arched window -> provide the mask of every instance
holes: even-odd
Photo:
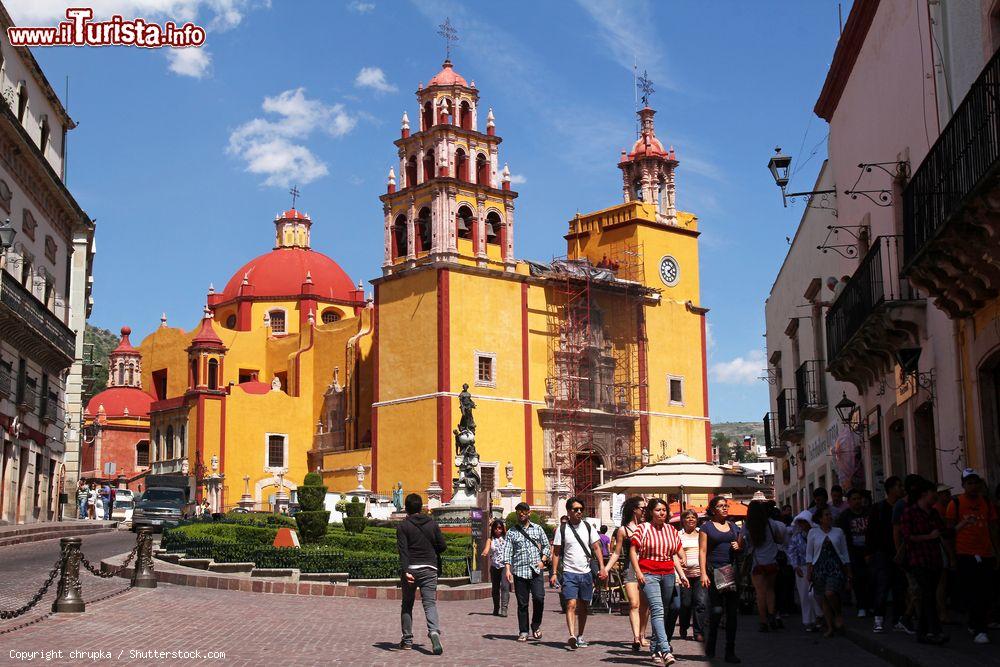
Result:
[[[415,231],[416,233],[416,248],[417,252],[425,252],[430,250],[431,246],[431,214],[430,209],[425,207],[420,210]]]
[[[463,129],[472,130],[472,112],[470,104],[466,101],[462,101],[459,106],[459,124]]]
[[[41,152],[44,153],[48,145],[50,137],[50,126],[47,115],[42,116],[41,127],[40,141],[39,143]]]
[[[153,458],[154,461],[160,461],[163,451],[161,432],[158,428],[155,433],[154,445]]]
[[[637,179],[633,184],[633,189],[634,197],[636,201],[644,201],[643,184],[641,179]]]
[[[658,208],[661,213],[666,210],[666,180],[662,177],[658,179],[657,184],[656,202]]]
[[[130,364],[127,369],[127,385],[131,387],[134,383],[134,364]]]
[[[469,178],[468,171],[468,157],[466,153],[462,148],[457,148],[455,155],[455,161],[456,169],[455,176],[458,180],[468,182]]]
[[[18,86],[17,117],[20,122],[23,122],[26,114],[28,99],[28,90],[25,82],[21,81]]]
[[[424,104],[422,115],[422,130],[428,130],[434,125],[434,116],[433,103],[429,101]]]
[[[118,367],[118,378],[117,382],[118,386],[124,386],[125,382],[125,367],[124,362],[119,362]]]
[[[417,171],[417,160],[416,156],[410,156],[406,164],[405,179],[404,187],[413,187],[418,184]]]
[[[141,440],[136,445],[135,467],[148,467],[150,463],[150,444],[148,440]]]
[[[340,320],[341,316],[339,312],[332,308],[324,310],[321,316],[321,319],[324,324],[328,324],[336,322]]]
[[[457,225],[457,237],[470,240],[474,238],[474,232],[475,220],[471,209],[467,206],[461,206],[458,211],[456,223]]]
[[[210,359],[208,362],[208,389],[218,389],[218,381],[219,363],[217,359]]]
[[[199,382],[199,378],[198,359],[192,359],[190,363],[191,369],[191,382],[193,387],[198,386]]]
[[[273,334],[282,334],[286,333],[285,322],[285,310],[273,310],[269,312],[271,328]]]
[[[408,254],[408,246],[407,223],[405,215],[398,215],[392,228],[395,253],[395,258],[404,257]]]
[[[235,329],[237,324],[237,318],[235,314],[230,314],[226,319],[225,323],[225,327],[229,329]]]
[[[502,237],[502,222],[500,217],[495,211],[491,211],[486,218],[486,243],[497,244],[501,243]]]
[[[186,424],[182,422],[178,439],[178,456],[181,458],[186,458],[187,454],[186,437]]]
[[[429,150],[423,157],[423,182],[429,181],[434,175],[434,154],[433,150]]]
[[[165,454],[165,459],[170,460],[174,458],[174,430],[172,425],[167,427],[166,433]]]
[[[490,185],[490,168],[488,160],[484,154],[480,153],[476,159],[476,183],[482,185],[489,187]]]

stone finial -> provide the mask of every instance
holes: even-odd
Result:
[[[357,286],[357,290],[359,291],[363,291],[364,289],[363,282],[360,280],[359,279]]]
[[[207,303],[204,307],[203,312],[203,319],[211,319],[212,315],[212,310],[208,307]]]
[[[123,416],[129,416],[129,410],[127,406],[126,405],[123,409]]]
[[[167,317],[165,312],[164,311],[161,315],[160,322],[161,322],[160,326],[163,327],[167,327]]]
[[[242,279],[242,284],[244,285],[248,285],[249,283],[249,272],[245,272]]]
[[[307,270],[305,281],[308,285],[313,283],[311,276],[311,271]]]
[[[394,170],[391,166],[388,174],[388,178],[387,182],[389,186],[396,186],[396,179]]]
[[[401,130],[410,130],[410,123],[407,112],[405,110],[402,115],[401,124]]]
[[[214,283],[210,283],[210,284],[208,288],[208,294],[212,296],[215,292]]]
[[[511,182],[511,176],[508,164],[505,163],[501,176],[501,181],[507,183]]]
[[[487,121],[487,127],[495,127],[495,119],[492,107],[488,108]]]
[[[264,326],[266,328],[270,328],[271,322],[270,316],[269,312],[265,312],[263,320]]]
[[[308,321],[310,325],[314,325],[315,323],[315,315],[313,309],[310,309],[308,315]]]

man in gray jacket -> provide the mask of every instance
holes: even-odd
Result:
[[[443,651],[440,639],[439,621],[436,606],[436,592],[438,576],[441,570],[441,554],[446,550],[446,543],[438,524],[428,515],[422,513],[422,497],[412,492],[405,498],[404,505],[407,516],[397,527],[397,542],[400,559],[403,596],[401,614],[402,637],[399,647],[404,650],[412,648],[413,636],[412,628],[413,620],[412,615],[416,590],[420,589],[422,603],[434,654],[441,655]]]

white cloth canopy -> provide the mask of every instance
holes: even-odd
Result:
[[[747,492],[766,488],[754,480],[743,475],[727,471],[720,467],[707,462],[698,460],[683,453],[679,453],[674,456],[625,474],[594,488],[596,492],[641,493],[648,492],[679,493]]]

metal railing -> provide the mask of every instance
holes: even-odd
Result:
[[[798,404],[796,396],[796,390],[793,388],[786,388],[778,394],[777,401],[777,409],[778,431],[779,436],[787,431],[795,429],[799,426],[799,421],[797,412]]]
[[[763,425],[765,444],[765,450],[768,455],[779,455],[784,453],[786,449],[780,438],[777,427],[777,414],[774,412],[766,412],[763,417]]]
[[[800,413],[808,409],[822,408],[826,406],[826,402],[824,382],[824,364],[822,360],[810,360],[802,363],[795,373],[798,405],[797,406]]]
[[[866,320],[883,304],[888,302],[914,299],[914,293],[908,281],[900,276],[898,254],[899,236],[880,236],[875,239],[869,251],[861,261],[857,269],[830,308],[826,316],[827,358],[832,365],[846,344],[863,326]]]
[[[13,378],[13,374],[4,366],[0,366],[0,394],[5,396],[10,394],[14,391]]]
[[[75,355],[76,334],[62,320],[53,313],[33,294],[23,286],[8,272],[0,270],[0,304],[7,307],[18,318],[45,340],[71,360]]]
[[[903,194],[904,238],[904,266],[909,266],[924,247],[956,212],[960,211],[969,197],[990,173],[995,173],[1000,162],[1000,49],[986,65],[904,190]]]

